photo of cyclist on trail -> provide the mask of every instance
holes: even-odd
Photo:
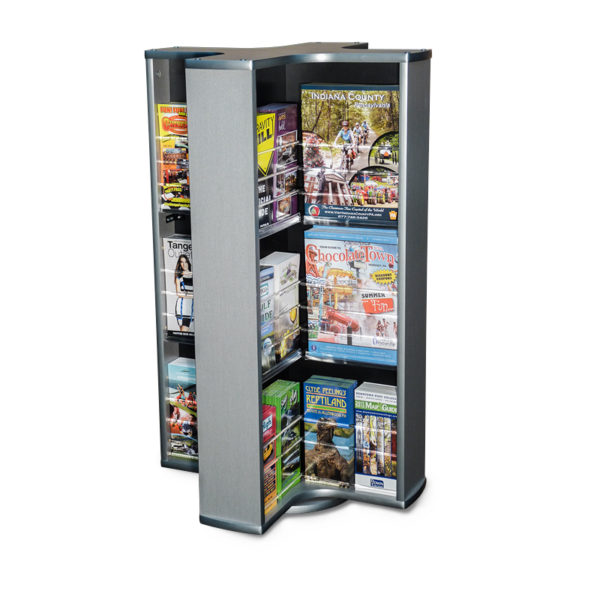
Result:
[[[351,167],[356,156],[355,145],[355,140],[352,131],[350,130],[348,121],[344,120],[341,124],[342,126],[334,141],[334,147],[343,149],[340,160],[339,168],[347,172]],[[338,139],[340,143],[338,145]]]

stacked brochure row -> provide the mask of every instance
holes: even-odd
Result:
[[[257,147],[259,228],[264,229],[288,219],[298,212],[297,180],[298,176],[297,148],[298,138],[298,108],[296,104],[282,103],[266,105],[258,108],[257,121]]]
[[[353,487],[358,491],[365,491],[396,495],[396,460],[397,404],[396,387],[366,382],[359,385],[355,380],[332,377],[313,376],[303,383],[304,400],[304,481],[342,487]]]
[[[197,460],[198,454],[198,438],[195,360],[188,358],[180,357],[167,364],[168,388],[166,420],[167,433],[166,437],[167,443],[167,455],[178,459]]]
[[[185,103],[156,104],[157,160],[157,167],[159,194],[161,210],[190,210],[189,160],[188,137],[187,107]]]
[[[360,384],[356,380],[313,375],[300,386],[298,382],[278,380],[264,389],[262,396],[263,466],[264,472],[264,513],[269,514],[301,480],[310,485],[323,485],[391,496],[396,495],[397,457],[397,402],[396,387],[368,382]]]
[[[166,320],[166,334],[179,338],[191,338],[194,334],[194,302],[192,260],[192,241],[190,236],[176,234],[163,238],[164,289]]]
[[[263,441],[264,495],[264,508],[265,514],[269,513],[277,504],[301,479],[301,457],[302,447],[301,424],[302,417],[301,410],[300,386],[297,382],[277,380],[265,389],[262,395]]]
[[[263,371],[267,371],[273,368],[294,350],[299,347],[300,338],[299,315],[299,283],[300,253],[274,252],[261,260],[260,269],[261,342],[261,358]]]

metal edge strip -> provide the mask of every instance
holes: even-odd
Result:
[[[255,282],[257,317],[256,352],[256,364],[258,376],[259,388],[257,392],[257,425],[256,432],[258,440],[258,451],[256,457],[260,464],[259,468],[260,476],[260,528],[262,533],[265,525],[264,502],[264,466],[262,458],[263,441],[262,426],[262,400],[263,378],[261,354],[261,332],[260,271],[260,246],[261,242],[258,215],[258,171],[256,167],[258,163],[258,153],[256,139],[256,135],[253,136],[252,145],[254,172],[253,195],[254,215],[255,249],[256,263]],[[254,123],[256,126],[257,112],[256,74],[252,71],[251,94],[251,101],[254,117]]]
[[[397,500],[402,502],[405,498],[405,463],[406,457],[404,432],[406,427],[405,414],[405,368],[406,350],[405,346],[406,338],[406,245],[407,191],[407,159],[408,91],[407,86],[408,76],[406,63],[400,63],[399,68],[399,161],[398,169],[399,175],[398,254],[398,345],[397,370],[397,464]]]

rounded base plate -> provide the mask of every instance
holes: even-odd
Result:
[[[315,498],[298,502],[288,509],[288,514],[301,514],[315,512],[332,508],[346,502],[346,499],[336,498]]]

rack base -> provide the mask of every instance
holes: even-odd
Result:
[[[335,507],[347,501],[339,498],[314,498],[312,499],[305,500],[293,505],[288,509],[287,513],[291,515],[315,512]]]
[[[402,502],[369,493],[357,493],[353,491],[330,488],[321,488],[299,484],[297,493],[291,496],[283,506],[261,526],[200,515],[200,523],[219,528],[244,533],[263,534],[280,518],[287,513],[291,515],[314,512],[338,506],[348,500],[359,501],[402,509],[406,509],[414,503],[422,493],[426,485],[426,479],[423,479],[409,494],[406,500]]]

